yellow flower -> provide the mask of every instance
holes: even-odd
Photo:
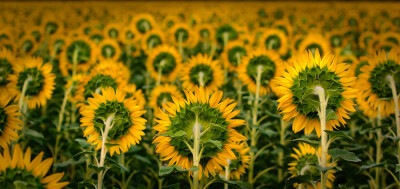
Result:
[[[7,91],[7,84],[10,82],[6,79],[10,76],[8,75],[14,74],[14,66],[16,62],[16,59],[12,52],[8,50],[5,48],[0,48],[0,68],[3,68],[1,69],[0,70],[0,91],[6,91],[12,96],[14,96],[17,94],[12,94],[13,91]]]
[[[285,33],[278,29],[269,29],[265,31],[260,38],[261,44],[265,49],[269,50],[271,49],[276,51],[282,56],[287,54],[288,50],[288,41],[286,36]]]
[[[328,53],[331,49],[329,41],[324,37],[320,34],[316,33],[310,33],[303,39],[299,45],[299,49],[298,49],[297,53],[302,53],[308,50],[309,50],[314,53],[317,49],[321,53],[319,54],[324,55]]]
[[[135,16],[131,24],[132,24],[134,28],[139,32],[137,33],[144,34],[152,30],[157,27],[156,23],[152,15],[150,14],[139,14]]]
[[[155,29],[148,32],[141,38],[141,42],[142,48],[143,50],[150,51],[156,47],[165,43],[165,37],[164,33],[161,30]]]
[[[230,173],[229,176],[229,180],[236,179],[236,180],[240,180],[240,177],[245,174],[246,170],[249,166],[250,158],[249,154],[250,148],[245,146],[245,143],[240,143],[236,148],[232,150],[236,156],[238,158],[233,160],[228,160],[229,165],[229,169]],[[225,171],[221,171],[220,174],[223,175],[225,174]]]
[[[167,84],[163,84],[165,85],[160,85],[156,87],[152,90],[149,102],[150,107],[154,109],[154,110],[158,110],[166,101],[170,102],[172,101],[172,97],[178,98],[182,98],[183,97],[181,92],[179,90],[175,85]]]
[[[110,59],[116,61],[118,61],[121,55],[121,51],[118,42],[114,39],[108,38],[104,38],[97,46],[98,50],[96,51],[100,52],[98,58],[99,61],[104,60]]]
[[[310,175],[316,179],[320,177],[320,172],[315,165],[318,164],[318,159],[315,148],[305,143],[299,143],[298,145],[299,149],[293,148],[295,153],[291,153],[291,157],[295,159],[289,165],[289,171],[292,177],[303,175]],[[332,184],[335,178],[334,173],[335,175],[336,171],[332,169],[327,171],[326,175],[327,181],[326,179],[326,184],[328,188],[332,188]],[[302,184],[308,189],[313,189],[313,186],[309,183]],[[328,167],[332,166],[336,166],[336,164],[326,163]],[[316,184],[318,188],[321,188],[321,182],[317,182]],[[327,160],[330,160],[330,155],[327,155]],[[294,188],[298,186],[298,184],[294,184]],[[319,148],[319,152],[321,152],[321,148]]]
[[[287,121],[294,118],[292,128],[295,133],[304,129],[305,134],[309,134],[315,129],[319,137],[321,133],[318,111],[319,103],[317,95],[315,93],[315,86],[323,87],[327,99],[328,96],[327,110],[335,112],[337,119],[332,119],[327,122],[327,130],[332,130],[343,124],[347,124],[343,118],[349,119],[348,111],[355,111],[354,104],[350,99],[356,97],[357,90],[353,88],[356,78],[351,76],[351,72],[347,70],[349,65],[342,63],[338,63],[336,58],[333,54],[329,53],[321,59],[318,49],[315,52],[315,56],[310,50],[306,53],[300,54],[292,59],[292,65],[287,66],[286,70],[277,80],[280,85],[277,89],[279,93],[284,95],[277,100],[279,103],[278,108],[283,115],[283,120]]]
[[[238,68],[241,63],[242,63],[243,57],[247,56],[250,52],[249,49],[249,45],[243,45],[245,44],[241,41],[233,41],[229,43],[228,43],[221,55],[221,58],[222,56],[224,62],[224,66],[230,70],[231,71],[237,71]]]
[[[166,45],[162,45],[152,50],[146,62],[147,71],[149,71],[152,77],[156,80],[158,79],[160,70],[161,68],[161,80],[164,81],[172,81],[170,82],[176,81],[182,68],[181,57],[179,53],[174,47]]]
[[[142,131],[146,128],[145,126],[146,120],[141,116],[147,111],[140,107],[137,100],[133,98],[125,98],[125,94],[122,90],[118,89],[115,91],[110,86],[105,89],[101,88],[102,94],[93,93],[93,98],[88,99],[88,105],[85,106],[81,112],[82,116],[81,120],[81,127],[85,127],[84,133],[84,137],[88,137],[87,142],[96,145],[96,150],[101,149],[102,145],[101,135],[104,129],[104,123],[109,115],[114,115],[114,119],[112,123],[112,127],[109,132],[106,143],[117,144],[108,148],[112,157],[114,153],[120,154],[121,152],[127,152],[131,145],[139,144],[140,138],[146,134]]]
[[[195,32],[194,31],[188,24],[180,23],[176,23],[170,30],[170,35],[169,39],[171,40],[171,43],[178,45],[179,45],[180,42],[182,46],[187,47],[193,47],[198,44],[197,43],[199,38],[199,34]]]
[[[136,85],[132,83],[128,83],[123,89],[123,90],[126,94],[126,98],[130,98],[132,97],[138,101],[138,105],[142,108],[144,108],[145,104],[146,104],[146,100],[144,95],[141,89],[137,89]],[[154,94],[154,90],[153,89],[152,94]]]
[[[189,58],[188,63],[184,64],[182,74],[181,80],[183,81],[182,87],[189,90],[194,90],[198,86],[202,86],[209,89],[209,90],[214,91],[221,87],[224,82],[224,77],[223,72],[218,62],[213,60],[207,54],[203,55],[201,54],[197,54],[199,55]]]
[[[247,56],[243,57],[242,62],[238,68],[239,79],[246,85],[251,92],[256,93],[257,85],[256,81],[258,69],[261,69],[260,95],[264,95],[271,92],[271,90],[277,94],[275,91],[278,84],[275,79],[280,76],[284,68],[282,60],[280,58],[278,53],[272,50],[268,50],[261,48],[257,48],[259,49],[254,50]]]
[[[18,41],[18,54],[21,55],[30,55],[34,53],[37,49],[38,44],[37,43],[35,38],[31,35],[25,35],[20,39]]]
[[[236,143],[247,139],[244,136],[238,133],[234,128],[245,124],[244,120],[233,118],[239,114],[239,110],[233,111],[237,103],[232,103],[234,100],[228,99],[220,102],[223,95],[222,91],[216,91],[211,95],[209,91],[202,88],[196,88],[194,92],[189,91],[185,91],[186,99],[180,98],[172,97],[172,102],[166,102],[162,105],[166,112],[160,110],[155,114],[157,125],[152,128],[159,132],[152,143],[157,143],[156,152],[160,154],[163,162],[169,160],[168,166],[175,165],[181,166],[184,169],[190,169],[193,165],[193,157],[190,152],[188,145],[193,145],[194,125],[196,123],[195,114],[199,117],[198,123],[200,124],[202,134],[200,143],[202,147],[202,156],[199,166],[199,179],[203,174],[208,177],[210,173],[214,175],[222,170],[222,166],[228,166],[227,158],[232,160],[237,158],[231,149],[237,148]],[[181,137],[172,137],[168,134],[175,134],[182,133]]]
[[[29,146],[23,154],[20,144],[16,144],[12,153],[10,151],[8,146],[4,148],[4,151],[0,155],[0,176],[5,179],[2,184],[2,187],[7,188],[13,188],[17,186],[13,185],[18,181],[27,183],[28,188],[41,188],[56,189],[60,189],[68,185],[70,182],[59,182],[65,174],[63,173],[55,173],[51,175],[47,176],[46,175],[50,168],[53,162],[53,158],[48,158],[43,161],[44,152],[39,153],[32,161],[31,158],[31,149]]]
[[[7,93],[3,91],[4,92],[0,92],[0,144],[3,148],[3,149],[7,147],[10,143],[10,141],[14,141],[18,139],[18,135],[16,131],[21,129],[23,128],[19,126],[23,123],[18,117],[21,115],[18,111],[18,108],[19,109],[17,105],[11,105],[10,102],[12,100],[12,96],[8,95]]]
[[[11,90],[11,93],[15,93],[17,100],[21,94],[22,89],[25,81],[30,78],[26,92],[25,96],[28,100],[28,108],[31,109],[42,106],[46,105],[47,100],[51,99],[54,88],[55,82],[55,75],[51,73],[52,67],[50,63],[43,63],[42,58],[27,57],[16,60],[18,61],[14,66],[14,74],[8,76],[9,84],[8,82],[7,86]]]
[[[113,39],[117,39],[119,37],[121,28],[122,25],[120,24],[114,23],[110,23],[112,24],[107,24],[104,28],[103,30],[104,34],[107,38]]]

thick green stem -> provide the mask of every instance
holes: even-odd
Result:
[[[389,83],[390,89],[391,87],[394,103],[394,107],[395,115],[396,127],[397,133],[396,131],[397,137],[400,137],[400,125],[399,110],[398,95],[394,78],[390,75],[389,74],[386,78],[386,79]],[[398,147],[398,162],[400,165],[400,141],[399,140],[397,145]]]
[[[73,65],[72,78],[74,78],[75,74],[76,76],[77,68],[78,61],[79,51],[80,51],[78,47],[77,46],[74,50],[73,55]]]
[[[378,165],[379,165],[382,157],[381,145],[383,140],[382,139],[381,129],[377,129],[376,150],[376,165]],[[378,189],[380,185],[379,186],[380,179],[381,173],[380,175],[380,170],[379,166],[377,166],[375,170],[375,185],[376,189]],[[381,126],[381,120],[380,107],[378,107],[377,125],[378,127]]]
[[[278,172],[278,180],[280,183],[283,179],[283,162],[284,152],[282,148],[282,151],[279,152],[278,157],[278,163],[279,167]],[[285,145],[285,135],[286,125],[281,116],[280,121],[280,145],[283,146]]]
[[[131,55],[132,57],[131,53],[132,55],[131,48],[131,44],[129,43],[127,44],[126,45],[126,58],[127,58],[126,62],[127,60],[126,64],[129,70],[130,68],[131,70]]]
[[[201,126],[198,119],[199,116],[197,112],[196,114],[196,119],[195,123],[193,127],[194,140],[193,153],[193,166],[199,166],[200,156],[200,142]],[[193,172],[193,189],[199,189],[199,171],[197,170]]]
[[[105,125],[104,132],[102,132],[102,145],[101,149],[100,162],[98,166],[100,168],[104,167],[104,163],[107,151],[107,148],[105,144],[107,140],[108,134],[112,127],[112,122],[115,117],[114,113],[113,115],[110,115],[104,123]],[[98,182],[97,189],[101,189],[103,184],[104,173],[105,173],[103,169],[98,175]]]
[[[163,59],[160,63],[158,69],[158,76],[156,86],[159,86],[161,84],[162,72],[164,66],[166,61]]]
[[[316,86],[314,90],[319,97],[320,105],[320,109],[318,112],[320,120],[321,126],[321,149],[320,162],[320,167],[324,169],[326,166],[327,147],[327,141],[328,137],[326,131],[325,133],[326,127],[326,112],[327,100],[325,97],[325,92],[323,88],[319,86]],[[321,171],[321,189],[326,189],[326,175],[324,171]]]
[[[179,52],[181,55],[183,59],[185,59],[184,55],[183,46],[183,34],[181,31],[178,35],[178,48]]]
[[[199,83],[200,87],[204,87],[205,86],[204,79],[204,72],[199,72]]]
[[[251,138],[250,144],[252,148],[255,148],[256,146],[257,140],[256,142],[257,136],[256,137],[257,134],[256,129],[258,112],[259,106],[260,91],[261,83],[261,77],[263,70],[263,66],[259,65],[257,68],[256,83],[256,91],[254,103],[252,124],[253,126],[250,134]],[[255,159],[255,154],[254,152],[250,152],[250,162],[249,173],[249,177],[248,179],[250,184],[253,184],[254,180],[253,181],[254,173],[254,164],[256,157]]]
[[[225,166],[225,180],[229,180],[230,172],[229,168],[230,160],[228,160],[228,166]],[[226,182],[224,185],[224,189],[228,189],[228,185]]]
[[[19,108],[20,112],[24,112],[21,110],[23,110],[26,98],[25,100],[25,98],[26,92],[28,88],[29,82],[32,81],[32,78],[29,74],[27,78],[24,82],[20,96],[19,101]]]

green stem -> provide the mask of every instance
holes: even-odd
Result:
[[[80,51],[78,47],[77,46],[74,50],[73,55],[73,68],[72,77],[73,79],[76,74],[77,70],[78,59],[79,53],[79,51]]]
[[[183,48],[183,34],[181,31],[178,35],[178,48],[180,55],[181,53],[182,59],[185,59]]]
[[[256,94],[254,102],[253,115],[252,124],[253,126],[250,134],[251,138],[250,144],[252,148],[255,148],[256,146],[257,140],[256,142],[257,134],[256,129],[258,112],[259,106],[260,90],[261,84],[261,77],[263,69],[263,66],[259,65],[257,68],[256,83]],[[254,182],[253,178],[254,174],[254,170],[255,154],[254,152],[250,152],[250,162],[249,173],[249,177],[248,179],[250,184],[253,184]]]
[[[278,172],[278,180],[280,183],[283,179],[283,162],[284,152],[282,148],[282,151],[279,152],[278,157],[278,163],[279,167]],[[281,116],[280,121],[280,145],[283,146],[285,145],[285,135],[286,125],[284,121]]]
[[[204,79],[204,72],[199,72],[199,81],[200,87],[204,87],[205,86]]]
[[[159,86],[161,82],[162,75],[162,71],[166,61],[163,59],[160,63],[158,69],[158,76],[156,86]]]
[[[382,139],[381,129],[378,129],[377,131],[376,148],[377,146],[376,153],[376,165],[380,164],[381,159],[382,155],[381,146],[383,140]],[[376,189],[378,189],[380,185],[379,184],[380,181],[379,180],[381,174],[380,173],[380,169],[378,165],[375,170],[375,183]],[[381,122],[380,105],[378,108],[377,125],[378,127],[381,126]]]
[[[126,55],[127,61],[126,59],[127,63],[126,62],[128,69],[131,69],[131,53],[132,55],[131,49],[131,45],[129,42],[126,46],[126,51],[127,51]]]
[[[32,78],[29,74],[27,78],[24,82],[20,96],[19,101],[19,108],[20,112],[22,112],[24,107],[25,101],[26,99],[25,98],[26,92],[28,88],[29,82],[32,81]]]
[[[397,137],[400,137],[400,124],[399,111],[398,94],[396,88],[395,82],[393,77],[390,75],[389,74],[386,78],[386,79],[389,83],[390,89],[391,87],[394,103],[394,109],[395,113],[396,127],[397,133],[396,131]],[[398,147],[398,162],[400,165],[400,141],[399,140],[397,145]]]
[[[194,137],[193,156],[193,166],[199,166],[200,156],[200,140],[201,126],[198,119],[199,119],[198,111],[196,114],[196,120],[193,129]],[[199,171],[197,170],[193,172],[193,189],[199,189]]]
[[[228,166],[225,166],[225,180],[229,180],[229,177],[230,173],[229,168],[230,160],[228,160]],[[227,183],[224,184],[224,189],[228,189],[228,187],[229,187]]]
[[[327,139],[328,137],[326,131],[325,133],[326,127],[326,112],[327,100],[325,97],[325,92],[323,88],[319,86],[316,86],[314,90],[319,97],[320,105],[320,109],[318,112],[320,120],[321,126],[321,150],[320,167],[325,169],[326,165],[327,148]],[[321,189],[326,189],[326,176],[324,171],[321,171]]]
[[[104,163],[107,151],[107,148],[105,144],[107,140],[108,134],[112,127],[112,122],[115,117],[115,115],[113,114],[108,117],[104,124],[105,124],[105,128],[103,133],[102,131],[102,145],[101,149],[100,162],[98,166],[100,168],[104,167]],[[97,189],[101,189],[103,184],[103,180],[105,172],[102,169],[98,175],[98,182]]]

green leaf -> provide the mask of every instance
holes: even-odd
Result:
[[[333,141],[340,138],[344,138],[346,139],[353,140],[353,139],[342,131],[333,131],[325,130],[325,131],[329,136],[330,140],[334,140]]]
[[[320,143],[320,142],[315,140],[311,140],[307,138],[301,137],[303,138],[294,139],[293,141],[299,142],[303,142],[308,144],[312,146],[317,149],[319,147]]]
[[[180,183],[176,183],[171,185],[165,186],[163,186],[162,189],[180,189]]]
[[[378,164],[376,164],[364,165],[360,166],[359,171],[367,170],[372,168],[379,167],[384,167],[384,166],[386,163],[386,161],[382,162]]]
[[[394,141],[392,142],[398,142],[400,139],[400,137],[384,136],[387,138],[391,138],[390,139]]]
[[[349,151],[336,148],[329,150],[328,153],[329,154],[335,159],[340,158],[347,161],[353,162],[357,162],[361,161],[353,152],[349,152]]]
[[[180,130],[178,131],[171,136],[172,137],[180,137],[186,135],[186,132],[182,130]]]
[[[31,129],[25,129],[23,130],[25,134],[31,137],[35,138],[44,139],[44,138],[43,134]]]
[[[75,154],[72,158],[74,158],[78,156],[89,154],[93,154],[96,152],[92,151],[81,151],[83,152],[79,152]]]
[[[109,157],[106,157],[106,158],[112,166],[113,167],[114,167],[118,168],[122,170],[121,173],[124,172],[129,172],[129,169],[128,168],[124,166],[120,163]]]
[[[221,150],[222,150],[222,145],[221,141],[219,141],[210,139],[204,144],[208,145],[206,144],[211,144],[211,145],[216,147]]]
[[[249,183],[241,181],[238,181],[226,180],[222,178],[218,175],[216,176],[215,177],[214,182],[224,183],[228,184],[229,188],[242,189],[251,189],[252,187]]]
[[[337,114],[336,116],[336,112],[331,109],[327,109],[326,116],[326,122],[327,122],[331,120],[338,119]]]
[[[104,167],[98,167],[95,165],[89,164],[88,167],[93,169],[96,173],[100,173],[100,171],[103,171],[107,169]]]
[[[400,164],[396,164],[396,168],[395,172],[400,172]]]
[[[84,157],[80,158],[79,160],[75,161],[71,158],[66,161],[58,163],[56,163],[52,166],[56,167],[60,167],[60,168],[69,166],[70,165],[75,165],[80,164],[86,162],[86,158]]]
[[[79,143],[79,144],[82,148],[86,148],[90,146],[90,144],[86,142],[86,140],[78,138],[79,139],[75,139],[75,141]]]
[[[108,148],[115,146],[119,146],[119,144],[113,143],[105,143],[105,146]]]
[[[94,185],[92,180],[85,180],[78,183],[78,188],[83,188],[94,189],[96,188],[95,185]]]
[[[174,169],[174,167],[170,166],[161,166],[159,171],[159,175],[162,176],[168,174],[170,174]]]
[[[201,168],[198,168],[200,167],[194,166],[189,169],[187,170],[189,171],[193,171],[191,172],[197,171]]]
[[[150,165],[151,163],[148,158],[138,155],[134,155],[133,157],[142,162]]]

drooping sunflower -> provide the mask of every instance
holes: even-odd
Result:
[[[47,100],[51,99],[54,88],[55,82],[55,76],[52,72],[52,67],[50,63],[43,63],[42,58],[28,57],[23,57],[25,58],[18,59],[16,64],[14,66],[14,74],[8,75],[10,76],[6,79],[10,82],[7,85],[8,89],[12,90],[12,94],[16,93],[16,99],[18,99],[21,94],[25,81],[29,80],[27,89],[25,94],[25,98],[27,98],[28,108],[31,109],[42,106],[46,105]]]
[[[259,48],[254,50],[247,56],[242,59],[242,64],[238,68],[239,79],[244,83],[251,92],[256,93],[257,87],[257,77],[258,69],[260,69],[261,78],[260,79],[260,95],[264,95],[268,93],[272,90],[272,92],[276,93],[276,88],[278,85],[276,78],[279,77],[284,69],[283,63],[279,56],[279,54],[273,50],[267,50],[263,48]]]
[[[380,51],[368,60],[368,64],[364,66],[360,69],[362,73],[360,75],[357,84],[364,97],[366,98],[363,103],[368,103],[367,107],[372,107],[374,111],[378,111],[379,106],[380,108],[380,114],[383,116],[388,116],[394,112],[394,102],[392,92],[386,77],[392,77],[395,82],[396,88],[400,88],[400,56],[399,52],[394,50],[390,51],[388,55],[385,50]]]
[[[0,174],[1,178],[0,182],[3,188],[18,188],[18,181],[24,183],[24,187],[29,188],[41,188],[56,189],[60,189],[68,185],[70,182],[59,182],[65,174],[63,173],[55,173],[51,175],[47,176],[46,175],[50,168],[53,162],[53,158],[49,158],[42,160],[45,152],[42,152],[38,155],[31,161],[31,149],[32,148],[28,147],[24,154],[19,143],[14,146],[13,152],[10,152],[8,145],[0,155]]]
[[[337,119],[332,119],[327,122],[326,126],[327,130],[332,130],[343,124],[347,124],[343,118],[349,119],[348,111],[355,112],[354,105],[351,99],[356,97],[357,90],[353,88],[356,78],[352,76],[348,68],[350,66],[345,63],[339,63],[336,57],[331,53],[326,54],[322,59],[317,49],[314,54],[309,49],[309,51],[292,58],[293,65],[287,66],[286,72],[282,73],[282,77],[276,78],[280,86],[276,88],[280,93],[284,95],[277,100],[279,102],[278,109],[283,116],[283,120],[287,121],[294,118],[292,128],[295,133],[304,129],[305,134],[309,134],[315,129],[318,136],[321,134],[320,122],[318,114],[319,102],[318,96],[315,93],[315,87],[322,87],[325,92],[325,98],[329,98],[327,104],[327,112],[331,111],[335,112]]]
[[[237,158],[237,159],[232,160],[228,160],[229,166],[229,180],[236,179],[236,180],[240,180],[240,177],[245,174],[246,170],[249,167],[250,157],[249,155],[250,147],[246,147],[244,143],[240,143],[236,148],[232,150]],[[225,174],[225,171],[221,171],[220,173],[221,175]]]
[[[141,38],[141,43],[143,51],[144,50],[149,51],[160,45],[164,44],[166,40],[165,37],[164,33],[160,30],[156,29],[153,30],[148,32]]]
[[[281,55],[286,55],[288,51],[288,42],[285,33],[278,29],[267,29],[260,38],[261,44],[265,49],[269,50],[271,49],[276,51]]]
[[[150,71],[152,77],[156,80],[157,80],[159,76],[159,72],[161,71],[161,80],[164,81],[171,81],[171,82],[176,80],[180,73],[182,68],[182,59],[179,53],[174,47],[166,45],[162,45],[154,49],[149,56],[146,62],[146,66],[148,71]]]
[[[298,49],[297,53],[302,53],[309,50],[314,53],[317,50],[317,48],[321,55],[325,55],[327,53],[331,50],[330,45],[328,40],[320,34],[316,33],[310,33],[303,39],[299,45],[299,49]]]
[[[299,143],[298,148],[293,148],[295,153],[291,153],[291,157],[295,159],[289,165],[289,171],[292,177],[303,175],[311,175],[313,180],[317,180],[320,178],[321,174],[317,167],[314,165],[318,164],[318,159],[317,154],[315,148],[308,144],[304,143]],[[326,174],[327,176],[326,185],[328,188],[332,188],[332,184],[335,178],[334,174],[337,172],[333,169],[329,169]],[[304,186],[309,189],[315,188],[309,183],[303,183],[303,187]],[[317,182],[316,184],[318,188],[321,188],[321,182]],[[326,166],[336,166],[336,164],[328,163]],[[330,155],[327,155],[327,160],[331,159]],[[294,188],[298,186],[298,184],[294,184]],[[318,149],[321,151],[321,148]]]
[[[214,60],[206,54],[199,54],[195,56],[188,59],[188,63],[184,64],[181,79],[183,82],[182,86],[186,89],[190,90],[194,90],[198,86],[202,86],[209,89],[209,90],[214,91],[221,87],[224,82],[223,72],[218,62],[219,61]]]
[[[160,85],[156,87],[153,89],[150,97],[149,102],[150,107],[156,110],[161,107],[165,102],[172,102],[172,97],[178,98],[179,99],[183,97],[177,86],[169,84],[163,84],[165,85]]]
[[[85,72],[89,70],[92,65],[96,63],[96,59],[98,52],[95,43],[85,36],[79,36],[77,37],[66,37],[65,45],[63,47],[62,52],[60,56],[60,60],[59,64],[61,73],[65,76],[69,75],[73,68],[74,58],[77,62],[77,72]]]
[[[176,23],[170,30],[170,35],[169,39],[171,39],[171,43],[178,45],[181,43],[182,46],[187,47],[192,47],[196,45],[197,45],[198,39],[199,38],[197,33],[187,24],[181,23]]]
[[[121,62],[117,62],[112,60],[105,60],[100,62],[91,70],[92,74],[94,72],[100,74],[108,74],[111,72],[113,72],[113,76],[114,75],[119,78],[120,81],[125,81],[125,83],[130,80],[130,75],[131,77],[130,70],[127,68],[128,67]]]
[[[125,93],[119,89],[115,90],[111,87],[107,87],[106,89],[101,88],[102,94],[93,93],[93,98],[88,99],[88,105],[85,106],[81,112],[82,116],[81,120],[81,127],[85,127],[84,133],[84,137],[88,137],[87,142],[96,145],[96,150],[101,149],[102,145],[101,137],[105,127],[105,122],[108,117],[113,116],[112,126],[107,136],[106,143],[117,144],[117,145],[109,147],[109,151],[111,156],[115,153],[120,154],[121,152],[127,152],[131,145],[139,144],[140,138],[146,134],[142,131],[146,128],[145,126],[146,120],[141,116],[147,111],[140,107],[137,100],[133,98],[125,98]]]
[[[241,112],[239,110],[233,111],[236,105],[230,98],[220,102],[223,95],[222,91],[215,92],[211,95],[209,91],[203,88],[196,88],[194,92],[189,91],[185,91],[186,99],[180,98],[172,97],[172,102],[164,102],[163,107],[166,111],[159,110],[155,115],[155,120],[158,124],[152,128],[159,132],[152,143],[157,143],[156,152],[160,154],[163,162],[169,160],[168,164],[180,166],[184,169],[190,169],[193,165],[193,157],[189,145],[193,147],[194,141],[194,129],[196,122],[196,114],[198,118],[197,122],[200,126],[202,134],[200,138],[200,146],[203,146],[201,159],[199,163],[199,179],[204,175],[208,177],[209,175],[219,173],[223,166],[228,166],[227,158],[232,160],[237,158],[231,149],[237,148],[236,143],[247,139],[239,133],[234,128],[245,124],[244,120],[233,118]],[[178,137],[171,137],[171,135],[176,135],[180,133]]]
[[[146,104],[146,100],[142,90],[141,89],[137,89],[137,86],[135,84],[131,83],[128,83],[123,89],[123,90],[126,94],[126,98],[130,98],[132,97],[138,101],[138,105],[142,108],[144,108],[145,104]],[[154,91],[152,91],[152,94],[154,94]]]
[[[118,43],[116,40],[108,38],[106,38],[102,40],[97,46],[99,54],[98,58],[100,61],[103,60],[110,59],[116,61],[120,58],[121,54],[121,51]]]
[[[249,51],[250,47],[248,45],[244,45],[242,41],[235,41],[228,43],[221,55],[221,58],[222,56],[224,62],[224,66],[230,70],[228,71],[236,71],[241,63],[242,63],[243,57],[247,56],[250,52]]]
[[[18,117],[22,114],[18,112],[19,107],[16,105],[9,104],[12,100],[12,96],[8,95],[7,93],[3,91],[4,92],[0,92],[0,145],[4,150],[9,145],[11,141],[13,141],[17,140],[18,136],[17,132],[15,131],[23,129],[19,126],[23,123]]]
[[[135,28],[134,28],[130,25],[129,25],[122,28],[121,33],[121,35],[118,35],[119,39],[119,41],[125,44],[129,44],[133,43],[139,39],[139,34]]]
[[[139,14],[135,16],[131,24],[132,24],[135,29],[141,34],[144,34],[150,31],[155,28],[157,28],[157,26],[153,16],[150,14]]]
[[[278,20],[273,23],[272,27],[275,28],[276,28],[284,32],[286,36],[290,39],[292,38],[293,33],[293,29],[291,24],[289,20],[285,19],[280,19],[282,20]]]

